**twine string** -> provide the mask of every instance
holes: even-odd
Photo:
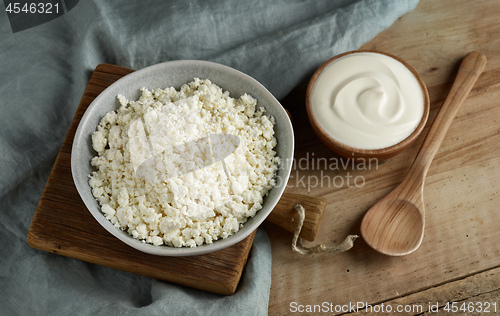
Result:
[[[298,203],[294,205],[294,209],[298,212],[299,216],[299,220],[296,226],[294,231],[294,235],[292,241],[292,250],[303,255],[307,255],[315,253],[320,253],[324,252],[331,253],[343,252],[348,250],[352,248],[354,244],[354,240],[358,238],[358,235],[349,235],[345,238],[343,242],[338,245],[330,246],[328,247],[323,244],[319,244],[314,246],[308,247],[304,246],[302,242],[302,238],[299,236],[302,229],[305,218],[305,210],[302,205]]]

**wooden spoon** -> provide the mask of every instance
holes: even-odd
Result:
[[[361,225],[361,233],[366,242],[374,249],[386,255],[397,256],[406,255],[416,250],[423,240],[425,221],[423,194],[424,181],[430,165],[442,142],[447,131],[459,108],[464,101],[486,65],[486,58],[481,52],[471,52],[463,59],[452,87],[433,123],[408,173],[400,185],[370,208],[363,218]]]

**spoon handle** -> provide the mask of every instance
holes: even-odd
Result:
[[[486,59],[485,55],[479,52],[471,52],[463,59],[453,84],[440,110],[431,126],[427,135],[417,155],[409,172],[412,176],[406,177],[415,180],[420,180],[417,183],[423,184],[425,177],[433,159],[440,147],[446,133],[458,111],[459,108],[467,97],[472,88],[486,65]]]

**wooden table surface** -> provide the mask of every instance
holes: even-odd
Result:
[[[368,311],[346,307],[370,303],[372,315],[383,315],[402,308],[408,311],[397,315],[500,315],[500,309],[500,94],[500,1],[440,0],[421,0],[416,9],[399,19],[388,29],[361,48],[388,52],[405,60],[420,73],[428,88],[431,101],[431,112],[427,126],[432,122],[448,91],[461,59],[469,52],[475,50],[483,52],[488,58],[488,64],[451,126],[427,176],[424,191],[426,214],[426,227],[424,240],[417,252],[401,257],[390,257],[375,252],[359,237],[353,249],[343,253],[304,256],[291,252],[291,234],[270,223],[264,224],[271,241],[273,255],[272,282],[269,305],[269,315],[284,315],[303,310],[305,315],[310,309],[333,314],[362,314]],[[328,245],[338,243],[349,234],[358,234],[362,217],[368,208],[391,190],[402,180],[427,132],[427,127],[416,144],[401,154],[385,162],[365,169],[336,167],[332,164],[325,167],[324,161],[335,162],[338,158],[316,138],[306,118],[304,104],[305,87],[298,87],[282,102],[291,112],[297,140],[296,161],[303,163],[296,165],[286,192],[324,196],[328,202],[324,218],[316,241]],[[489,302],[489,312],[484,313]],[[323,179],[323,185],[315,183]]]

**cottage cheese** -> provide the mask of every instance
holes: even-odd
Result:
[[[143,88],[141,97],[135,102],[118,95],[119,109],[106,114],[101,120],[92,137],[92,144],[97,154],[90,162],[96,169],[88,178],[94,196],[101,206],[102,213],[117,227],[129,233],[132,237],[154,245],[166,245],[176,247],[194,247],[233,235],[251,217],[262,208],[263,198],[276,183],[275,177],[280,160],[273,148],[277,142],[274,136],[274,118],[264,115],[265,109],[257,106],[257,101],[247,93],[236,99],[208,80],[195,79],[178,90],[171,88],[151,90]],[[222,144],[224,154],[218,158],[215,151],[213,135],[230,135],[228,144]]]

